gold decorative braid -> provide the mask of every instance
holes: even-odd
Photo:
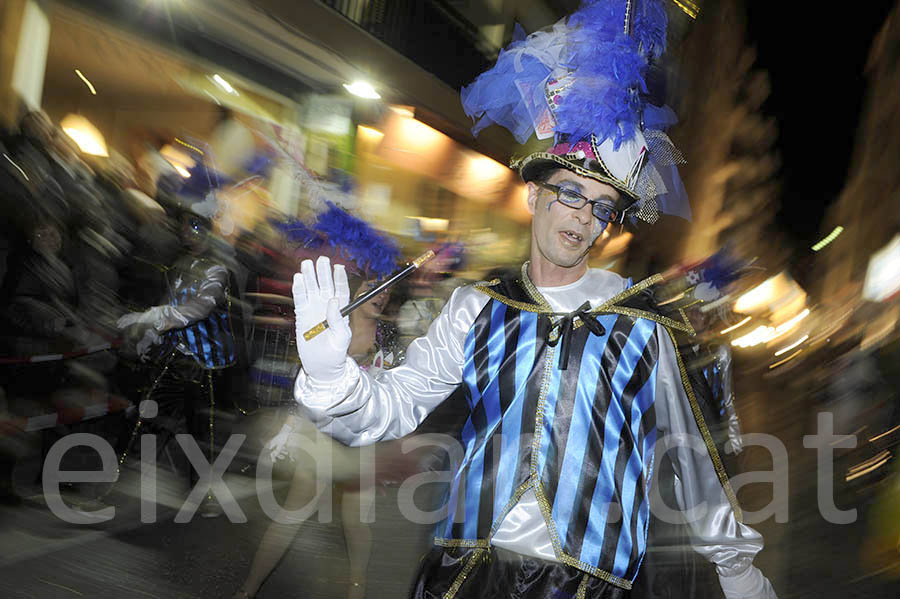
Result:
[[[552,313],[552,309],[545,309],[528,303],[510,299],[482,285],[475,285],[473,288],[506,305],[525,312],[531,312],[541,314],[548,313]]]
[[[630,287],[615,295],[592,311],[600,311],[610,306],[616,305],[622,301],[631,297],[664,280],[662,274],[656,274],[638,282]]]
[[[547,152],[537,152],[523,158],[511,161],[510,168],[520,170],[532,162],[541,159],[549,160],[558,164],[562,167],[584,177],[590,178],[612,186],[619,191],[636,200],[640,199],[635,193],[620,181],[610,176],[607,176],[599,172],[590,170],[568,160],[561,156]]]
[[[172,349],[166,357],[161,370],[143,396],[142,400],[138,404],[138,418],[127,443],[122,453],[117,462],[117,480],[121,473],[121,469],[128,456],[129,451],[140,431],[143,425],[144,418],[140,414],[140,404],[143,400],[150,399],[157,386],[168,370],[171,362],[175,356],[177,349]],[[112,490],[115,482],[101,495],[97,499],[104,499]]]
[[[550,347],[545,357],[544,372],[535,418],[535,428],[532,445],[530,486],[534,490],[536,498],[546,524],[555,553],[562,563],[569,565],[606,581],[616,586],[627,589],[631,589],[631,582],[615,576],[610,573],[580,561],[564,552],[552,516],[552,509],[543,492],[537,470],[537,465],[543,429],[544,408],[555,357],[555,347]]]
[[[589,575],[585,574],[582,579],[581,583],[580,583],[576,594],[575,599],[586,599],[586,593],[589,580]]]
[[[654,321],[665,327],[683,331],[691,335],[695,334],[693,328],[689,323],[680,323],[668,317],[663,316],[650,312],[637,309],[614,306],[601,311],[604,313],[609,313],[618,314],[635,318],[640,318]],[[580,321],[573,325],[576,329],[583,324]],[[590,313],[596,313],[595,310]]]
[[[490,541],[496,533],[509,511],[513,509],[527,489],[532,486],[532,478],[530,475],[514,492],[510,500],[503,508],[498,515],[492,527],[488,541],[489,544]]]
[[[537,477],[537,463],[542,433],[543,425],[544,405],[553,367],[553,363],[555,354],[555,347],[550,347],[547,351],[545,359],[544,370],[538,402],[535,417],[535,428],[533,437],[530,469],[532,477]]]
[[[490,542],[486,539],[450,539],[442,537],[434,537],[434,545],[451,548],[471,548],[486,549],[490,547]]]
[[[468,559],[465,565],[448,590],[443,596],[443,599],[453,599],[470,573],[488,554],[487,549],[476,549]]]
[[[691,409],[706,446],[716,472],[726,496],[734,511],[738,522],[743,523],[742,511],[724,468],[724,467],[692,389],[681,355],[678,349],[676,340],[671,330],[666,329],[672,341],[683,385],[688,396]]]
[[[552,515],[552,509],[544,494],[539,482],[535,476],[533,487],[540,508],[550,535],[551,541],[557,556],[561,562],[623,589],[630,590],[632,586],[632,582],[614,575],[606,571],[581,561],[564,552]]]
[[[544,309],[552,313],[553,311],[550,305],[532,282],[528,274],[528,267],[531,261],[527,261],[522,264],[521,271],[521,282],[526,292],[532,300]]]
[[[214,424],[215,404],[213,384],[212,371],[207,370],[207,383],[209,394],[210,407],[209,420],[209,463],[212,464],[215,462],[214,455]],[[213,500],[211,486],[207,493],[207,499]]]

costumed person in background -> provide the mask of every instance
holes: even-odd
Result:
[[[169,291],[165,304],[154,306],[144,311],[126,314],[117,321],[119,329],[127,329],[137,342],[135,348],[140,358],[153,360],[159,371],[144,398],[157,401],[161,410],[183,411],[188,432],[200,441],[208,436],[209,464],[214,462],[215,433],[216,389],[224,370],[234,365],[237,356],[230,315],[230,286],[233,279],[227,267],[228,259],[221,252],[211,233],[212,219],[216,212],[215,194],[211,191],[201,202],[193,195],[181,195],[180,234],[185,252],[167,272]],[[210,517],[221,515],[222,509],[210,492],[200,506],[201,516]],[[189,477],[192,488],[198,479],[198,473],[189,466]]]
[[[713,437],[721,453],[736,456],[743,451],[741,427],[736,406],[732,381],[733,375],[733,358],[730,345],[718,332],[723,328],[736,324],[744,316],[731,312],[733,296],[728,292],[736,289],[734,283],[753,270],[762,270],[752,266],[753,261],[745,262],[735,259],[726,247],[702,261],[674,267],[664,274],[665,282],[656,293],[656,302],[666,304],[668,311],[684,310],[697,334],[682,340],[688,343],[678,348],[685,358],[687,374],[692,377],[702,377],[710,393],[708,397],[697,398],[711,401],[701,406]]]
[[[440,312],[454,289],[464,283],[454,276],[463,268],[465,248],[462,243],[447,243],[435,252],[435,258],[426,263],[410,278],[409,287],[410,298],[404,302],[397,314],[397,325],[405,345],[426,333],[430,325]]]
[[[319,483],[335,482],[339,486],[343,530],[348,553],[350,582],[347,596],[351,599],[362,599],[365,595],[366,575],[371,548],[371,533],[367,524],[374,511],[374,502],[365,500],[367,493],[360,475],[361,452],[329,441],[325,445],[331,453],[332,466],[331,481],[316,481],[316,463],[296,448],[297,438],[325,440],[312,424],[299,415],[291,414],[281,430],[269,444],[273,460],[288,456],[295,466],[284,507],[285,512],[294,512],[320,499]],[[304,257],[326,253],[349,270],[349,288],[357,296],[372,289],[376,280],[391,274],[401,254],[394,242],[382,236],[365,223],[334,204],[328,204],[327,210],[321,214],[311,229],[300,220],[281,227],[288,238],[301,246],[297,255]],[[349,352],[360,366],[373,375],[401,364],[404,356],[395,327],[381,317],[389,299],[390,291],[384,291],[349,315]],[[234,595],[235,599],[252,598],[288,550],[305,518],[291,517],[286,523],[274,522],[270,524],[256,552],[247,579]]]
[[[364,445],[408,435],[440,403],[462,385],[470,414],[462,430],[464,455],[452,481],[447,520],[438,526],[434,549],[424,557],[411,592],[414,598],[589,597],[699,597],[710,588],[670,589],[663,578],[677,573],[653,568],[651,516],[685,518],[692,549],[713,564],[727,599],[775,598],[773,587],[752,561],[763,545],[760,534],[741,522],[741,510],[697,402],[698,387],[681,375],[682,361],[674,337],[694,332],[683,312],[668,313],[653,300],[659,274],[636,284],[612,272],[588,268],[586,255],[608,225],[687,213],[687,198],[677,172],[679,156],[663,129],[675,120],[671,109],[651,104],[642,96],[648,67],[665,49],[667,16],[661,0],[599,0],[586,2],[570,18],[513,43],[501,53],[495,66],[462,91],[464,109],[478,120],[475,131],[496,122],[509,128],[522,144],[533,134],[546,145],[514,162],[527,185],[532,222],[530,259],[518,270],[490,282],[457,289],[426,334],[409,345],[405,364],[372,378],[346,354],[351,332],[338,310],[349,301],[345,271],[324,257],[303,263],[293,282],[301,368],[294,395],[321,430],[350,445]],[[307,342],[301,335],[325,317],[330,328]]]

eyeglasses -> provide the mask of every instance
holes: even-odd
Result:
[[[537,185],[555,193],[560,203],[570,208],[577,210],[582,208],[589,203],[592,205],[592,214],[602,222],[606,223],[615,222],[618,216],[618,213],[612,204],[611,200],[592,200],[572,190],[554,185],[546,183],[535,181]]]

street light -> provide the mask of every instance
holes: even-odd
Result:
[[[372,85],[364,81],[359,80],[349,84],[343,84],[343,87],[352,94],[365,99],[380,99],[381,95],[376,91]]]

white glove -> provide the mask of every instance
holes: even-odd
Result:
[[[143,337],[136,343],[135,347],[136,353],[140,356],[142,360],[145,360],[150,348],[161,341],[161,337],[151,328],[148,328],[145,332]]]
[[[142,312],[136,312],[125,314],[117,320],[116,326],[121,330],[136,324],[145,324],[155,326],[161,319],[161,313],[162,309],[159,305]]]
[[[289,452],[289,443],[295,427],[289,421],[285,423],[277,434],[267,443],[266,447],[273,462],[277,461],[287,456],[293,462],[295,457]]]
[[[732,576],[725,576],[720,573],[719,578],[720,584],[726,599],[777,599],[777,596],[770,582],[759,569],[752,565],[742,573]]]
[[[345,373],[347,352],[351,339],[351,331],[349,327],[349,318],[340,316],[340,309],[349,303],[349,287],[344,265],[335,265],[333,273],[329,257],[319,256],[314,270],[312,260],[304,260],[301,265],[301,273],[294,274],[293,289],[295,309],[298,353],[304,370],[311,379],[321,383],[329,383],[341,380]],[[327,320],[328,328],[308,342],[302,335],[323,320]]]

